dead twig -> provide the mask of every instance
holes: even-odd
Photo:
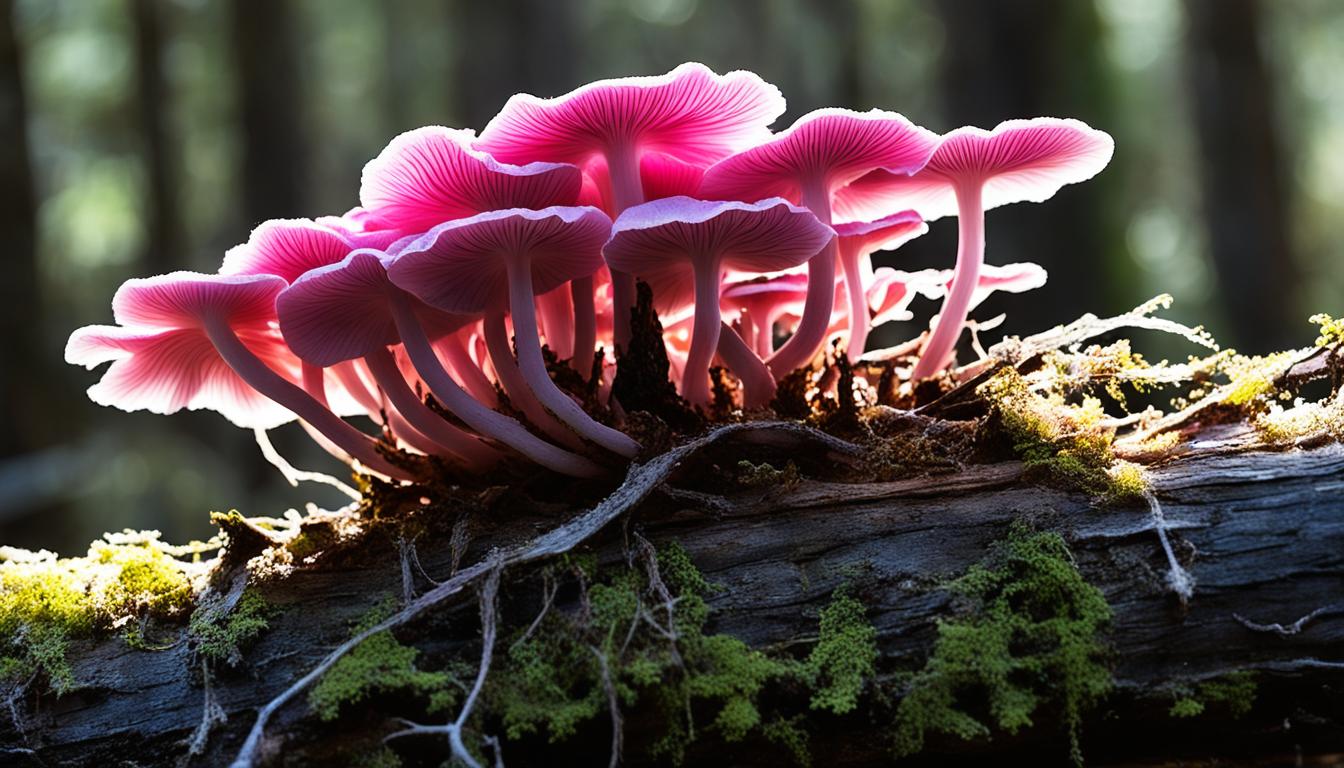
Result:
[[[1249,630],[1264,633],[1274,633],[1281,637],[1289,637],[1299,633],[1311,622],[1324,616],[1344,613],[1344,603],[1321,606],[1286,626],[1279,623],[1262,624],[1251,621],[1239,614],[1234,613],[1233,618]]]

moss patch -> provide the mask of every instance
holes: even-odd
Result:
[[[26,683],[36,672],[42,674],[57,694],[70,690],[76,682],[65,656],[70,640],[121,627],[128,641],[144,647],[141,624],[152,619],[174,620],[186,615],[192,603],[192,575],[201,566],[177,560],[159,540],[158,532],[125,532],[92,542],[86,557],[60,558],[49,552],[28,552],[6,548],[0,549],[0,679],[19,685]]]
[[[252,587],[244,590],[233,610],[223,617],[211,615],[204,609],[199,609],[192,614],[189,624],[189,632],[195,643],[195,651],[216,666],[222,663],[235,666],[242,661],[242,650],[269,627],[269,619],[275,609]]]
[[[1253,672],[1239,671],[1199,683],[1192,689],[1178,690],[1178,696],[1168,712],[1173,718],[1188,718],[1202,715],[1209,711],[1219,712],[1235,719],[1248,715],[1254,704],[1258,686]]]
[[[949,734],[963,739],[988,738],[996,728],[1012,733],[1033,724],[1033,716],[1043,710],[1055,712],[1068,731],[1071,758],[1081,764],[1078,731],[1083,711],[1107,694],[1112,682],[1100,636],[1112,616],[1101,592],[1082,579],[1063,540],[1055,533],[1037,533],[1016,524],[1006,539],[995,546],[988,557],[950,585],[950,589],[969,602],[965,615],[939,622],[937,640],[924,668],[913,675],[907,695],[898,704],[895,739],[896,753],[904,755],[921,751],[928,732]]]
[[[843,588],[835,594],[830,605],[821,612],[819,638],[807,660],[806,667],[815,688],[810,704],[813,709],[829,711],[836,714],[845,714],[855,709],[864,682],[873,676],[878,655],[876,644],[876,629],[866,620],[866,608]]]
[[[308,701],[311,709],[321,720],[330,721],[337,718],[344,707],[359,703],[381,693],[401,692],[429,699],[429,711],[445,711],[456,702],[457,694],[453,676],[445,671],[426,671],[418,669],[415,664],[420,650],[400,643],[388,630],[370,636],[334,664],[309,692]],[[393,614],[396,608],[395,600],[388,597],[366,613],[352,630],[352,636],[367,630]]]

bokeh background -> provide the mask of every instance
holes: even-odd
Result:
[[[339,213],[356,203],[360,169],[393,135],[431,122],[479,129],[515,90],[555,96],[593,78],[662,73],[685,60],[700,60],[719,71],[750,68],[781,87],[790,105],[778,128],[811,109],[830,105],[892,108],[935,130],[1037,115],[1073,116],[1114,134],[1118,148],[1111,166],[1090,183],[1067,188],[1047,205],[1016,205],[989,213],[989,261],[1035,260],[1050,271],[1049,285],[1029,296],[1005,298],[984,314],[1008,311],[1008,331],[1029,332],[1091,312],[1119,312],[1163,291],[1177,297],[1173,317],[1208,326],[1223,342],[1248,352],[1311,342],[1306,315],[1344,305],[1344,3],[1333,0],[213,0],[0,0],[0,339],[0,543],[78,552],[105,529],[158,528],[172,541],[208,535],[207,511],[237,507],[247,514],[276,514],[309,501],[338,504],[320,485],[290,489],[260,457],[251,437],[208,412],[165,417],[97,408],[82,393],[97,375],[62,363],[64,339],[81,324],[110,322],[109,297],[123,279],[178,269],[215,270],[224,251],[265,218]],[[952,264],[956,223],[949,219],[883,262],[908,268]],[[274,439],[296,463],[332,468],[287,427]],[[895,342],[907,329],[889,329],[876,342]]]

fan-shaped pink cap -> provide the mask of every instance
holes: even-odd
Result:
[[[247,242],[232,248],[226,253],[219,273],[227,275],[276,275],[291,283],[308,270],[338,262],[356,248],[353,242],[338,230],[308,219],[278,219],[264,222],[253,230]]]
[[[768,125],[784,112],[785,102],[778,90],[753,73],[739,70],[720,76],[700,63],[685,63],[665,75],[596,81],[551,100],[523,94],[513,96],[482,132],[476,146],[504,162],[519,163],[538,161],[567,162],[583,166],[594,156],[617,147],[664,153],[682,161],[707,165],[735,151],[769,137]]]
[[[707,166],[684,162],[669,155],[657,152],[649,152],[640,157],[640,177],[645,200],[649,201],[678,196],[697,197],[700,186]],[[599,207],[611,214],[615,209],[608,176],[608,165],[603,157],[595,157],[586,165],[584,173],[584,186],[580,196],[582,203]]]
[[[493,210],[574,205],[578,198],[583,177],[577,166],[546,162],[511,166],[471,147],[475,132],[431,126],[408,131],[394,138],[382,152],[364,167],[360,197],[363,206],[381,221],[406,231],[423,232],[443,222]]]
[[[1045,269],[1035,263],[1021,262],[999,266],[985,265],[981,268],[978,282],[970,304],[972,308],[980,304],[992,294],[997,291],[1012,293],[1021,293],[1041,287],[1046,284],[1048,275]],[[950,284],[952,276],[948,275],[943,284]]]
[[[597,208],[581,206],[494,211],[443,223],[401,249],[388,268],[390,281],[436,308],[459,314],[474,314],[508,305],[508,284],[504,254],[526,253],[530,255],[534,294],[545,293],[570,280],[592,274],[602,265],[601,248],[609,235],[612,222]]]
[[[280,293],[276,300],[280,329],[291,350],[301,359],[322,367],[365,356],[379,348],[399,344],[400,338],[389,308],[387,292],[391,286],[385,269],[391,258],[378,250],[362,249],[353,252],[339,263],[309,271]],[[412,305],[429,339],[434,340],[454,332],[472,320],[469,316],[451,315],[428,307],[412,298]]]
[[[285,286],[285,281],[273,275],[217,275],[181,271],[153,277],[127,280],[115,293],[112,302],[114,319],[122,326],[151,329],[200,328],[206,315],[218,316],[236,330],[266,329],[275,318],[275,297]]]
[[[324,216],[316,218],[316,223],[338,232],[355,248],[371,248],[383,250],[406,235],[404,231],[396,228],[387,222],[372,214],[365,208],[357,206],[340,216]]]
[[[705,198],[755,200],[776,195],[800,204],[803,181],[809,179],[820,181],[830,193],[877,168],[900,174],[914,173],[924,166],[937,144],[937,135],[912,123],[897,113],[875,110],[864,113],[835,108],[826,108],[809,113],[770,140],[718,162],[706,172],[700,192]]]
[[[90,326],[77,330],[66,345],[66,362],[92,368],[106,362],[113,363],[100,381],[88,390],[90,398],[101,405],[166,414],[185,408],[216,410],[238,426],[270,428],[294,419],[294,414],[248,387],[223,361],[200,325],[203,315],[218,312],[250,350],[280,374],[297,381],[298,365],[273,327],[275,297],[286,283],[276,276],[223,276],[181,272],[152,278],[130,280],[118,290],[112,304],[116,321],[130,327]]]
[[[875,171],[861,178],[837,194],[835,204],[836,215],[849,220],[881,215],[897,208],[914,208],[928,221],[958,212],[954,188],[956,184],[982,184],[982,203],[984,210],[1020,201],[1041,202],[1053,196],[1062,186],[1091,179],[1109,163],[1115,147],[1111,136],[1074,119],[1036,118],[1003,122],[990,131],[968,126],[953,130],[943,137],[925,168],[911,177]]]
[[[895,248],[904,243],[927,232],[928,228],[919,214],[913,210],[906,210],[873,221],[863,222],[850,222],[832,226],[842,245],[857,248],[858,252],[869,253],[875,251]]]
[[[777,197],[752,204],[737,202],[711,202],[675,196],[631,207],[619,216],[613,226],[611,238],[602,251],[610,268],[634,274],[649,282],[654,289],[655,307],[661,312],[671,312],[694,300],[692,258],[719,257],[724,268],[753,273],[781,271],[805,263],[834,237],[834,232],[808,211]]]

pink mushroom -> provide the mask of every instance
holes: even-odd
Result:
[[[89,391],[93,401],[130,410],[147,409],[168,414],[180,409],[208,407],[219,411],[236,424],[257,427],[275,426],[275,411],[259,406],[259,399],[249,389],[291,411],[342,451],[377,472],[393,478],[412,479],[407,472],[390,464],[378,451],[373,440],[346,423],[293,382],[294,372],[273,328],[275,298],[285,287],[285,280],[272,275],[228,276],[178,272],[156,277],[128,280],[113,297],[113,316],[121,327],[91,326],[74,332],[66,349],[66,361],[91,367],[110,360],[113,364],[101,382]]]
[[[607,180],[598,183],[610,185],[614,215],[647,200],[640,173],[642,155],[653,150],[685,163],[706,165],[770,136],[767,126],[785,111],[784,101],[778,90],[750,72],[736,71],[720,76],[700,63],[686,63],[663,76],[626,78],[594,82],[551,100],[524,94],[514,95],[484,129],[476,146],[504,162],[519,163],[539,161],[566,162],[586,168],[593,158],[601,157],[607,166]],[[629,342],[629,309],[634,303],[634,281],[629,275],[613,274],[616,344],[622,348]]]
[[[894,174],[911,174],[924,166],[936,145],[936,135],[909,122],[899,114],[877,110],[861,113],[839,109],[821,109],[808,114],[769,141],[718,162],[705,173],[700,195],[715,199],[757,199],[776,195],[809,208],[825,225],[832,222],[832,195],[853,181],[878,168]],[[834,300],[834,280],[839,248],[834,241],[809,261],[807,302],[797,332],[767,361],[777,378],[811,362],[824,342]]]
[[[535,295],[577,278],[592,275],[601,264],[601,246],[610,233],[610,221],[600,210],[589,207],[554,207],[541,210],[515,209],[487,213],[441,224],[401,250],[387,271],[392,282],[438,309],[460,314],[486,313],[488,332],[492,315],[499,318],[507,307],[512,316],[518,363],[526,385],[547,409],[579,435],[620,455],[634,457],[640,445],[623,433],[596,422],[552,382],[541,354],[534,305]],[[497,371],[506,364],[497,346],[490,350]],[[413,345],[406,346],[418,369],[422,364]]]
[[[313,367],[320,369],[362,357],[378,386],[410,426],[445,451],[466,460],[469,465],[482,470],[497,461],[500,454],[430,410],[408,386],[388,348],[400,342],[387,300],[388,282],[380,251],[356,250],[339,263],[309,271],[279,294],[275,303],[281,331],[289,348],[306,363],[305,374]],[[456,318],[460,326],[472,321],[471,317]],[[425,307],[421,314],[438,314]]]
[[[333,227],[306,219],[277,219],[263,222],[252,231],[247,242],[228,249],[219,272],[225,275],[277,275],[289,283],[311,269],[339,262],[356,247],[351,239]]]
[[[612,269],[638,276],[651,284],[659,310],[694,301],[694,324],[682,384],[682,396],[694,404],[707,405],[710,399],[708,368],[719,343],[721,324],[719,301],[724,272],[729,269],[760,273],[784,270],[803,264],[834,238],[834,233],[809,212],[776,197],[753,204],[734,202],[709,202],[675,196],[626,209],[616,221],[603,253]]]
[[[774,326],[792,303],[802,304],[806,297],[808,280],[806,274],[791,272],[783,275],[759,278],[733,283],[724,288],[721,298],[721,305],[726,305],[738,311],[741,317],[749,317],[752,333],[750,339],[745,339],[762,359],[768,359],[774,351],[773,344]]]
[[[866,286],[871,283],[873,271],[869,257],[875,251],[893,249],[927,231],[927,227],[918,213],[912,210],[907,210],[869,222],[852,222],[835,226],[838,244],[838,255],[846,287],[847,311],[850,327],[850,336],[846,351],[852,361],[862,356],[871,324],[867,309]]]
[[[363,170],[360,199],[369,214],[385,224],[408,232],[421,233],[446,221],[472,216],[487,211],[512,208],[539,209],[559,205],[572,205],[578,200],[583,176],[575,165],[531,161],[526,165],[511,165],[472,148],[475,132],[428,125],[396,136]]]
[[[959,245],[952,288],[942,310],[940,320],[913,371],[913,380],[931,377],[947,366],[968,312],[984,260],[984,210],[1019,201],[1043,202],[1065,185],[1090,179],[1107,165],[1114,151],[1111,136],[1072,119],[1037,118],[1002,122],[991,131],[970,127],[958,128],[943,137],[925,169],[907,178],[876,172],[856,182],[841,194],[836,207],[847,215],[861,216],[875,209],[915,208],[928,220],[955,212],[959,220]]]

